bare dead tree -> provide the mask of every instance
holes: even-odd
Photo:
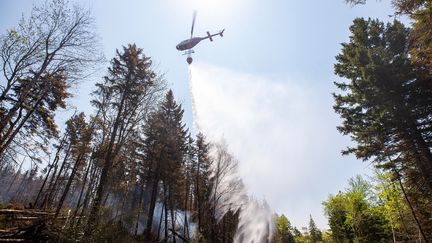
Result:
[[[213,167],[211,176],[213,183],[211,198],[212,217],[218,221],[221,220],[226,213],[232,209],[234,214],[236,210],[241,207],[240,203],[245,200],[237,200],[233,201],[233,195],[239,195],[240,198],[243,194],[244,186],[238,174],[238,161],[229,152],[226,143],[224,142],[213,144],[214,149],[213,152]]]
[[[8,30],[6,34],[0,37],[0,63],[2,74],[0,78],[0,157],[5,153],[13,142],[37,135],[43,142],[53,136],[57,136],[58,130],[53,120],[55,109],[65,107],[64,99],[70,96],[67,89],[85,75],[93,64],[101,61],[102,57],[97,48],[97,38],[94,32],[94,22],[90,12],[78,6],[72,6],[65,0],[47,1],[44,5],[34,7],[29,18],[23,18],[17,27]],[[22,138],[16,140],[17,136]]]

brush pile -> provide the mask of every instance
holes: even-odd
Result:
[[[53,212],[50,212],[23,207],[22,205],[8,205],[5,207],[0,208],[0,242],[49,242],[52,237],[53,232],[56,232],[58,227],[54,222],[55,217]]]

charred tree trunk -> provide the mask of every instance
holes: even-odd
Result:
[[[57,167],[57,164],[59,160],[59,156],[64,143],[66,140],[67,135],[65,134],[62,139],[58,148],[57,149],[55,157],[53,162],[48,171],[41,187],[34,202],[34,206],[37,207],[37,204],[40,197],[45,187],[46,183],[47,182],[52,169],[55,167]]]
[[[55,217],[57,217],[62,207],[67,195],[69,192],[70,187],[75,177],[77,170],[82,159],[84,155],[84,153],[80,153],[77,158],[75,162],[74,166],[63,193],[58,204],[55,214]]]
[[[196,205],[198,212],[198,232],[200,232],[200,234],[202,229],[201,212],[201,200],[200,193],[199,180],[200,166],[199,159],[198,159],[196,175],[196,186],[195,184],[196,192]]]
[[[162,205],[162,207],[160,215],[159,223],[158,227],[158,231],[157,240],[161,239],[160,238],[161,229],[162,225],[163,216],[166,212],[166,210],[165,205]]]
[[[78,218],[77,224],[78,226],[81,222],[82,216],[86,215],[88,206],[93,193],[93,191],[96,185],[94,185],[95,182],[97,178],[97,172],[98,170],[96,164],[93,164],[92,169],[92,171],[90,177],[90,181],[87,188],[84,200],[82,207],[81,214],[80,212],[81,217]]]
[[[57,177],[54,173],[50,183],[50,184],[48,188],[48,192],[45,196],[44,200],[41,205],[41,208],[43,208],[47,206],[47,202],[52,202],[56,191],[57,191],[58,186],[61,175],[67,163],[68,158],[70,154],[71,148],[71,144],[69,144],[69,145],[64,158],[61,166],[58,172]]]
[[[153,173],[153,182],[152,186],[150,202],[149,206],[147,222],[145,230],[145,239],[150,240],[154,214],[155,207],[157,199],[159,185],[160,179],[160,166],[162,158],[161,158],[163,151],[163,149],[162,149],[157,162],[156,167]],[[151,171],[149,171],[149,178],[151,177],[151,175],[150,177]]]
[[[148,240],[150,240],[154,214],[155,207],[157,199],[158,190],[159,184],[159,179],[160,178],[156,177],[153,182],[151,195],[149,207],[148,214],[147,222],[145,232],[146,236],[144,237]]]
[[[73,214],[73,218],[75,218],[77,215],[79,209],[81,205],[82,195],[83,197],[84,191],[88,177],[89,172],[92,164],[89,161],[83,180],[83,184],[81,188],[79,197],[77,202],[76,207]]]
[[[188,206],[189,188],[189,180],[187,175],[186,182],[185,193],[184,210],[184,218],[183,223],[184,227],[183,233],[184,237],[188,240],[190,239],[189,236],[189,228],[187,214],[188,210]]]
[[[124,219],[123,218],[125,205],[126,205],[127,200],[129,196],[129,187],[127,183],[126,189],[124,193],[122,193],[123,197],[122,195],[122,200],[121,205],[119,209],[120,213],[120,220]]]
[[[174,232],[176,231],[175,224],[176,218],[175,209],[172,197],[171,187],[168,188],[170,188],[168,192],[169,193],[168,197],[169,197],[171,212],[171,222],[172,232]],[[177,235],[173,234],[173,242],[176,243],[176,236]]]
[[[168,233],[168,212],[167,214],[168,210],[167,203],[166,186],[164,181],[164,203],[165,213],[164,217],[165,215],[164,229],[165,233],[165,237],[164,241],[167,242],[168,242],[169,238]]]
[[[0,156],[2,155],[11,143],[30,117],[40,105],[44,97],[48,92],[48,88],[43,88],[43,92],[40,92],[43,94],[39,94],[38,100],[36,102],[33,106],[22,119],[17,127],[12,132],[8,137],[6,140],[2,139],[0,147]]]
[[[141,214],[142,208],[142,204],[144,192],[144,185],[141,185],[140,188],[139,200],[138,207],[137,217],[136,219],[135,230],[134,235],[136,236],[138,233],[139,221]]]
[[[113,163],[115,155],[113,153],[114,147],[114,143],[116,139],[118,130],[120,126],[121,121],[121,116],[123,111],[125,99],[125,94],[123,94],[118,109],[116,117],[110,139],[109,143],[104,162],[104,164],[99,181],[99,183],[95,197],[92,209],[90,213],[89,219],[88,226],[86,230],[86,236],[90,235],[92,229],[97,220],[97,216],[102,202],[103,193],[105,192],[105,187],[107,183],[109,174],[111,170]]]

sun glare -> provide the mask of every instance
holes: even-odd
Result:
[[[187,0],[190,9],[198,11],[199,14],[207,16],[209,18],[216,18],[222,16],[228,17],[227,16],[227,14],[231,13],[235,7],[236,3],[236,1],[230,0]]]
[[[188,0],[190,6],[194,9],[198,11],[206,11],[204,12],[211,11],[211,12],[215,11],[217,12],[229,9],[230,5],[232,5],[233,1],[231,0]]]

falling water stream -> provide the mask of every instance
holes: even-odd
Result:
[[[225,191],[234,184],[240,181],[241,186],[224,197],[221,201],[224,205],[217,205],[217,210],[216,215],[219,220],[229,211],[239,211],[239,221],[234,240],[235,243],[248,243],[252,242],[257,243],[263,243],[271,241],[275,227],[274,220],[275,215],[273,211],[265,200],[259,200],[249,196],[247,190],[243,185],[237,168],[234,170],[230,170],[229,173],[222,178],[218,186],[213,193],[221,193]],[[199,118],[200,111],[198,108],[205,108],[205,104],[201,104],[196,94],[196,82],[206,82],[206,80],[198,80],[194,77],[195,67],[192,65],[189,66],[189,85],[192,107],[194,131],[200,131],[203,124],[200,124],[201,120]],[[225,205],[230,205],[229,208]],[[245,163],[248,161],[242,161]]]

